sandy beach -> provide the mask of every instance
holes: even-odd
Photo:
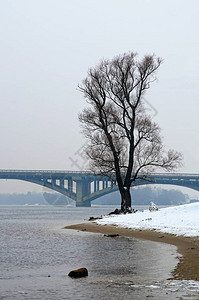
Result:
[[[199,281],[199,241],[198,237],[187,237],[172,235],[173,234],[162,233],[152,230],[135,230],[116,226],[110,225],[99,225],[93,222],[88,223],[80,224],[63,227],[66,229],[71,229],[91,232],[103,234],[117,234],[121,236],[125,236],[130,237],[158,242],[168,243],[177,246],[178,251],[179,255],[179,262],[175,269],[173,270],[172,275],[172,279],[187,280],[195,280]]]

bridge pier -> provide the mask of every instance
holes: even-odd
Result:
[[[88,199],[87,201],[81,202],[76,201],[76,207],[91,207],[91,203]]]
[[[90,181],[88,181],[84,179],[80,180],[76,180],[76,207],[91,207],[91,201],[87,200],[84,199],[84,197],[89,195],[90,193],[91,188],[90,185]]]

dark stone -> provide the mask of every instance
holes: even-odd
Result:
[[[88,270],[85,268],[81,268],[79,269],[74,270],[70,272],[69,272],[68,276],[72,277],[73,278],[79,278],[88,276]]]
[[[125,214],[129,213],[127,214],[135,213],[138,211],[136,210],[133,209],[133,210],[130,208],[128,208],[124,210],[118,209],[116,208],[114,211],[109,213],[109,215],[116,214],[117,215],[121,214]]]
[[[104,234],[105,237],[118,237],[120,235],[118,234]]]
[[[122,211],[116,208],[115,211],[109,213],[109,215],[116,214],[120,214],[121,212]]]
[[[90,216],[89,221],[94,221],[100,219],[102,219],[102,215],[101,217],[91,217]]]

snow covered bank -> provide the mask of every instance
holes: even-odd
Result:
[[[187,204],[179,206],[171,207],[167,208],[163,208],[157,211],[153,211],[145,210],[144,212],[140,212],[124,215],[112,215],[104,218],[97,221],[98,224],[103,225],[109,224],[110,225],[117,225],[123,227],[134,229],[150,230],[154,229],[157,231],[189,237],[199,236],[199,203],[195,203],[191,204]]]

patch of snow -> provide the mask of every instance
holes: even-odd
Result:
[[[103,225],[118,225],[118,226],[132,229],[151,230],[155,230],[161,232],[184,236],[189,237],[194,237],[199,236],[199,203],[193,203],[172,207],[163,208],[156,211],[152,211],[146,210],[142,212],[138,212],[130,214],[120,215],[113,215],[105,217],[97,221],[98,224]]]

